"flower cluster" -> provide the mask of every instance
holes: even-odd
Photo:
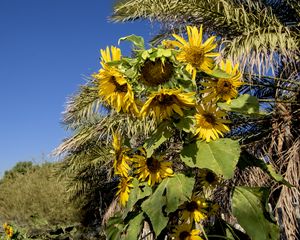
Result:
[[[93,75],[95,83],[98,87],[99,98],[106,107],[120,114],[126,114],[130,117],[137,120],[153,120],[158,127],[167,122],[169,127],[175,131],[184,132],[194,141],[200,141],[206,143],[217,140],[230,131],[229,126],[230,122],[225,111],[219,108],[218,102],[230,104],[231,100],[238,96],[238,88],[242,85],[241,74],[238,69],[238,64],[233,64],[229,59],[216,61],[220,54],[214,50],[217,48],[216,37],[212,36],[203,42],[203,28],[187,26],[187,40],[181,36],[173,33],[174,40],[164,40],[161,45],[154,48],[145,49],[139,44],[140,49],[135,50],[134,58],[122,57],[120,48],[112,46],[101,51],[101,70]],[[174,166],[171,158],[167,157],[165,151],[147,151],[145,145],[134,147],[124,143],[120,131],[116,129],[112,136],[112,144],[114,160],[113,166],[115,175],[118,176],[119,182],[117,193],[121,205],[125,208],[130,196],[131,191],[134,187],[134,181],[145,184],[154,192],[165,179],[172,178],[177,170]],[[201,240],[201,230],[193,229],[218,211],[218,205],[211,202],[205,193],[210,193],[220,183],[220,177],[212,171],[205,169],[198,169],[196,182],[199,187],[178,205],[178,221],[173,232],[173,239],[188,240]],[[132,42],[138,42],[137,38]],[[189,123],[186,119],[190,119]]]
[[[218,108],[217,102],[224,101],[228,103],[239,94],[237,90],[242,84],[241,74],[238,70],[238,64],[234,65],[229,59],[216,64],[215,59],[220,54],[213,51],[217,46],[214,35],[203,42],[202,25],[199,30],[195,27],[187,26],[188,41],[173,33],[175,40],[166,40],[159,47],[137,52],[137,57],[134,59],[122,57],[120,48],[112,46],[101,51],[101,62],[102,68],[92,76],[97,80],[99,88],[99,96],[107,106],[118,112],[128,113],[138,118],[154,118],[158,123],[166,119],[171,119],[177,116],[182,117],[193,112],[195,121],[193,128],[195,136],[208,142],[217,139],[225,133],[229,132],[228,122],[225,112]],[[216,69],[224,74],[220,77],[215,75]],[[185,65],[185,69],[180,68]]]

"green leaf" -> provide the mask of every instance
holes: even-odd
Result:
[[[218,103],[218,106],[223,109],[227,111],[240,112],[240,113],[249,114],[260,114],[259,111],[259,103],[256,97],[252,96],[251,96],[248,94],[243,94],[245,95],[240,95],[237,99],[233,99],[230,104],[226,103]]]
[[[156,235],[159,235],[161,231],[165,228],[168,222],[168,218],[164,216],[163,212],[161,207],[165,205],[166,201],[166,197],[164,196],[163,195],[164,189],[158,187],[155,192],[152,196],[142,203],[142,209],[149,217],[150,218],[153,229]]]
[[[165,211],[168,214],[175,211],[179,206],[190,198],[192,194],[193,187],[196,179],[187,177],[182,174],[177,174],[172,177],[166,178],[160,183],[155,191],[148,199],[143,202],[142,207],[143,210],[149,217],[155,233],[157,237],[167,224],[168,218],[164,215],[163,208]]]
[[[108,223],[107,221],[107,226],[105,230],[106,235],[107,239],[113,240],[117,240],[121,239],[121,235],[123,230],[125,226],[124,225],[123,220],[120,214],[118,213],[116,213],[114,217],[109,218]]]
[[[124,240],[131,240],[138,239],[138,237],[141,231],[142,223],[144,219],[143,213],[140,213],[131,220],[130,220],[128,224],[127,233],[125,237],[124,236]]]
[[[195,183],[195,179],[193,178],[186,177],[186,176],[182,174],[178,174],[171,178],[167,178],[165,181],[167,185],[166,192],[166,208],[165,210],[168,214],[177,210],[178,206],[179,206],[190,198]]]
[[[158,126],[158,127],[151,136],[150,138],[145,141],[144,147],[146,151],[147,155],[147,157],[150,157],[153,153],[155,149],[156,149],[163,143],[172,136],[172,132],[169,126],[170,126],[170,123],[168,122],[163,122],[163,123]]]
[[[167,57],[171,57],[172,55],[172,51],[171,49],[167,49],[157,48],[156,58],[157,57],[163,57],[161,56]]]
[[[286,181],[282,175],[277,173],[271,164],[268,164],[262,160],[257,158],[254,156],[245,151],[243,151],[240,157],[240,159],[238,163],[238,167],[242,170],[243,170],[247,167],[252,166],[258,167],[268,174],[271,178],[277,182],[285,185],[288,187],[292,187],[294,186],[287,181]]]
[[[148,51],[146,50],[142,52],[144,53],[141,54],[142,59],[146,60],[149,56],[150,58],[150,55]]]
[[[211,73],[208,74],[211,76],[217,78],[232,78],[232,75],[229,74],[222,70],[218,68],[214,68]]]
[[[264,216],[270,213],[266,211],[265,206],[266,204],[265,199],[267,199],[268,191],[263,188],[237,187],[234,190],[232,201],[232,210],[233,214],[237,219],[239,223],[245,230],[250,237],[254,240],[279,240],[279,230],[278,226]]]
[[[142,183],[139,183],[139,182],[135,177],[132,182],[133,187],[130,192],[128,201],[123,216],[125,217],[129,211],[131,211],[133,207],[139,200],[144,198],[148,196],[152,193],[152,189],[151,188],[146,182]]]
[[[145,49],[144,40],[141,36],[131,35],[127,36],[126,36],[119,39],[118,43],[119,45],[121,41],[129,41],[133,43],[135,47],[136,46],[139,49]]]
[[[227,179],[233,177],[234,171],[239,158],[240,152],[240,147],[238,142],[227,138],[222,138],[208,143],[203,141],[197,141],[184,146],[180,155],[181,159],[184,163],[190,167],[194,167],[210,169],[217,174],[221,174]]]
[[[129,78],[134,78],[135,77],[137,73],[134,68],[131,68],[125,71],[125,75]]]
[[[193,116],[187,116],[180,118],[179,122],[173,124],[177,127],[177,128],[186,132],[192,132],[192,127],[195,123],[195,120]]]

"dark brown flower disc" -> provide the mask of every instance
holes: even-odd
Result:
[[[160,60],[159,58],[154,60],[156,61],[146,60],[144,64],[141,68],[141,79],[144,84],[147,85],[151,86],[155,86],[168,82],[171,78],[172,77],[174,68],[172,63],[167,59],[163,63],[161,59]]]

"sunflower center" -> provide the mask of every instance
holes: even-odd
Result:
[[[162,95],[157,96],[155,100],[157,100],[158,101],[160,105],[172,105],[174,102],[174,96],[162,94]]]
[[[180,232],[179,236],[179,240],[186,240],[186,238],[191,236],[189,232],[187,231],[183,231],[181,232]]]
[[[209,183],[211,184],[212,183],[216,180],[216,178],[215,174],[209,171],[209,173],[208,171],[205,177],[205,180]]]
[[[110,79],[110,80],[115,86],[115,92],[122,92],[126,93],[128,90],[127,84],[126,83],[121,85],[121,84],[118,83],[115,76],[111,76]]]
[[[150,171],[151,172],[155,172],[159,171],[160,167],[160,162],[156,159],[152,157],[148,158],[147,159],[146,164],[148,168]]]
[[[190,201],[192,202],[188,202],[186,206],[186,210],[190,212],[193,212],[198,209],[198,205],[196,201]]]
[[[215,116],[211,113],[205,113],[202,115],[204,119],[203,120],[201,123],[201,126],[205,128],[211,128],[215,125],[216,121],[216,120]]]
[[[186,61],[189,63],[194,67],[198,67],[202,64],[204,60],[204,56],[205,54],[202,48],[194,46],[190,46],[185,49],[186,55]]]
[[[221,79],[218,81],[217,88],[217,92],[221,94],[226,94],[230,93],[230,92],[232,88],[232,83],[226,79]]]
[[[164,61],[164,63],[159,59],[154,60],[156,61],[146,60],[145,62],[141,69],[141,78],[142,80],[146,85],[155,86],[169,81],[173,74],[173,64],[168,60]]]

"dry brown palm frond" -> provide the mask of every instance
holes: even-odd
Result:
[[[300,177],[300,171],[299,173],[300,165],[300,138],[298,138],[281,158],[282,162],[286,163],[286,169],[284,175],[285,179],[295,187],[290,188],[285,186],[282,187],[278,201],[276,207],[277,211],[277,216],[282,224],[282,239],[299,239],[300,235],[300,187],[299,181]]]
[[[121,208],[119,203],[119,199],[115,198],[114,198],[111,203],[107,208],[104,214],[103,215],[102,222],[102,226],[106,225],[109,219],[110,218],[114,216],[117,212],[121,211]]]

